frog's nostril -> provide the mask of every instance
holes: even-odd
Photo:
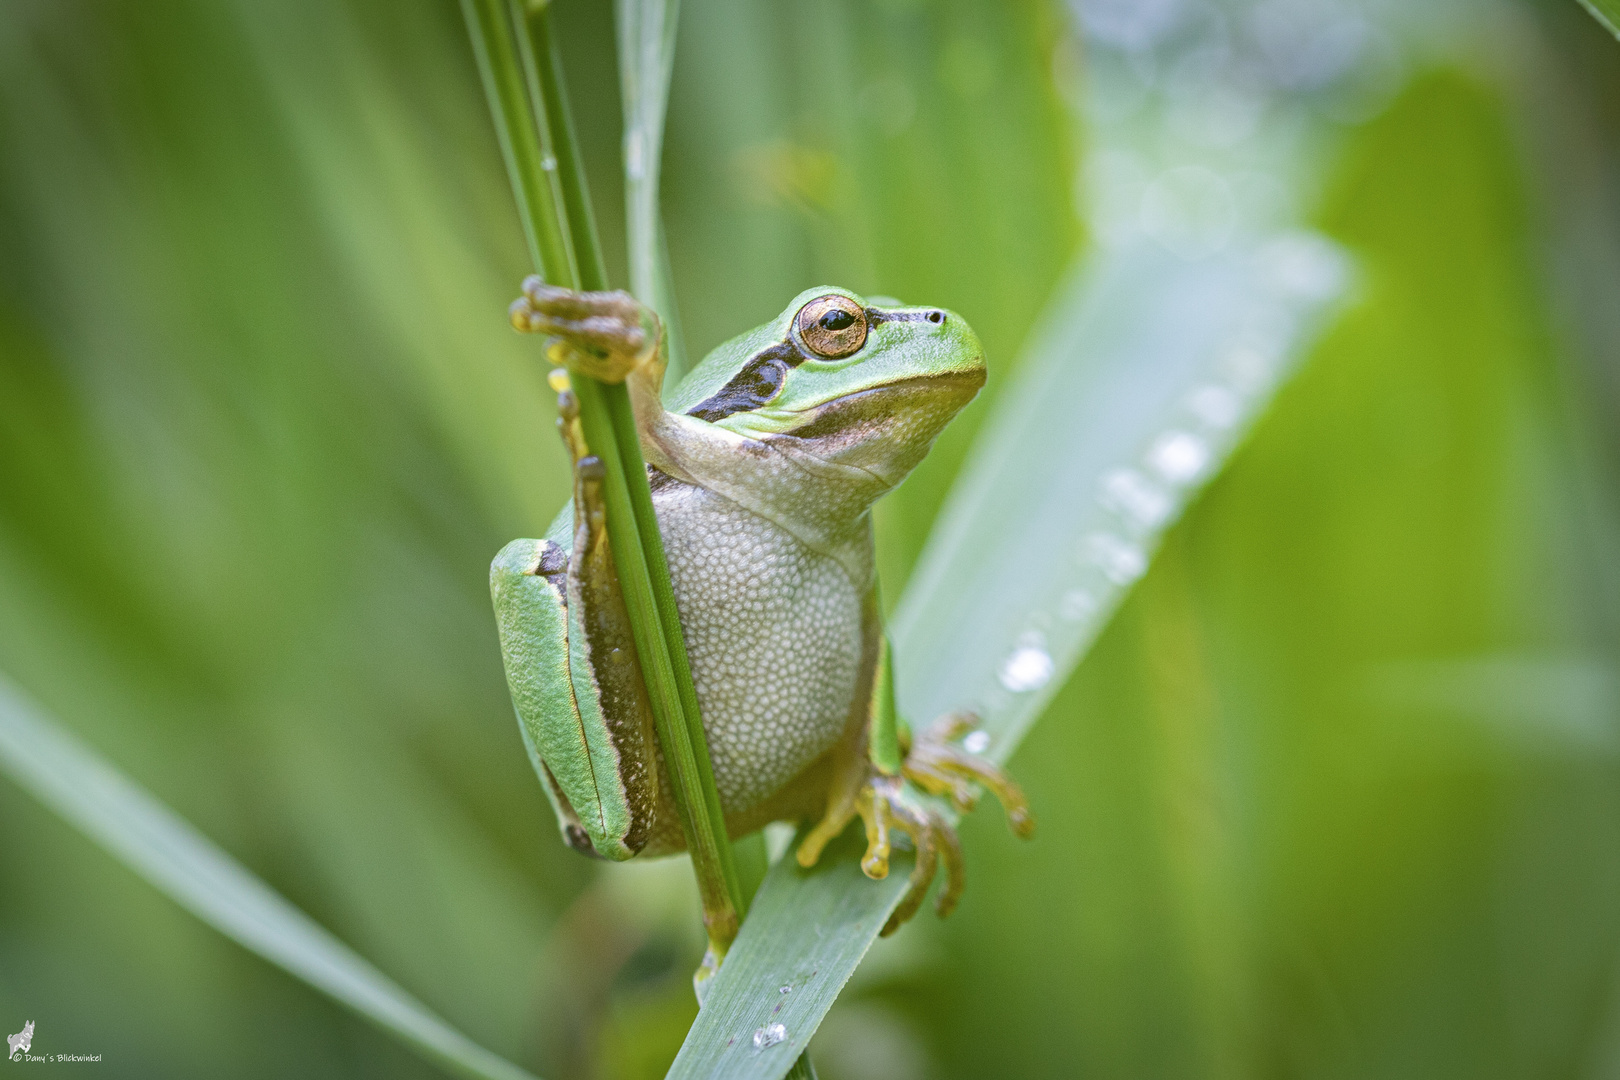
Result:
[[[942,324],[947,320],[944,312],[937,310],[933,310],[928,313],[926,317],[929,322],[936,324]]]

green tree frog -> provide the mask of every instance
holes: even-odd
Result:
[[[570,371],[628,385],[726,826],[734,838],[778,820],[815,821],[795,853],[805,867],[858,815],[867,831],[863,870],[874,879],[887,875],[893,833],[905,834],[918,854],[908,890],[885,934],[916,912],[941,862],[947,874],[935,906],[946,915],[959,898],[963,877],[959,840],[928,794],[970,809],[980,783],[996,793],[1020,836],[1034,828],[1023,794],[1002,769],[965,751],[957,741],[976,724],[968,713],[945,716],[913,737],[894,709],[889,650],[878,605],[870,507],[921,462],[939,433],[986,381],[982,348],[964,319],[949,310],[875,302],[835,287],[808,290],[771,322],[718,347],[669,393],[664,393],[665,348],[658,317],[624,292],[570,292],[530,278],[510,312],[516,328],[552,337],[549,355]],[[491,584],[508,679],[525,743],[569,845],[613,860],[678,852],[684,844],[607,542],[599,462],[584,443],[565,373],[558,371],[559,424],[574,461],[574,496],[542,539],[516,539],[493,560]]]

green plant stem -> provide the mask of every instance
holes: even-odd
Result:
[[[577,374],[571,378],[587,446],[603,462],[607,531],[664,759],[672,779],[679,816],[699,884],[711,949],[717,963],[734,939],[745,906],[707,750],[680,625],[628,393],[623,384],[605,384]],[[562,94],[559,62],[545,4],[523,13],[517,0],[463,0],[463,7],[530,248],[545,279],[573,289],[602,289],[607,283],[573,129]]]
[[[675,688],[686,735],[671,731],[671,738],[660,737],[668,755],[670,741],[689,743],[690,753],[679,749],[677,757],[692,759],[689,780],[676,777],[677,787],[686,795],[684,808],[694,819],[686,838],[704,890],[722,885],[739,920],[746,907],[712,771],[674,595],[641,454],[639,436],[628,394],[623,386],[601,386],[610,428],[626,470],[626,486],[652,589],[652,598],[669,656],[669,677],[647,675],[647,682]],[[579,288],[597,291],[608,287],[582,162],[560,72],[560,56],[550,24],[550,3],[529,4],[526,20],[529,47],[526,54],[557,166],[557,178],[579,272]],[[719,873],[705,874],[704,867],[714,867]],[[703,814],[693,813],[701,802]]]
[[[560,55],[550,22],[550,0],[529,4],[524,19],[527,36],[523,57],[532,79],[556,168],[556,180],[578,271],[578,288],[595,291],[610,288],[597,233],[584,170],[564,85],[560,77],[561,67]]]
[[[569,268],[574,263],[565,231],[555,212],[556,202],[523,71],[516,61],[517,51],[512,25],[503,0],[461,0],[467,25],[532,261],[547,280],[559,283],[574,277]]]
[[[695,736],[685,716],[698,716],[695,706],[688,710],[680,690],[675,665],[677,655],[687,684],[691,683],[677,616],[673,641],[682,641],[679,650],[670,647],[669,631],[660,611],[653,572],[654,559],[664,570],[665,589],[670,588],[661,542],[647,543],[647,534],[639,531],[631,477],[639,475],[649,519],[653,512],[633,423],[630,427],[630,446],[626,447],[614,415],[615,405],[629,413],[629,403],[625,388],[575,376],[571,379],[580,407],[580,418],[588,446],[604,463],[607,529],[660,742],[674,784],[677,808],[695,869],[711,944],[721,958],[735,936],[743,909],[732,850],[724,828],[700,723]],[[606,438],[593,438],[592,432],[607,432]],[[670,610],[674,608],[672,591],[667,592]]]

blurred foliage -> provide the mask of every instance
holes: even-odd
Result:
[[[1613,33],[1620,37],[1620,5],[1613,0],[1580,0],[1601,23]]]
[[[1613,324],[1620,89],[1614,42],[1572,3],[1492,5],[1471,54],[1429,62],[1383,112],[1347,134],[1314,221],[1363,257],[1363,295],[1223,477],[1172,535],[1153,570],[1013,762],[1043,820],[1035,846],[1014,846],[993,812],[969,821],[970,890],[952,921],[917,924],[875,952],[812,1046],[826,1076],[1598,1076],[1620,1065],[1620,759],[1616,549],[1620,335]],[[552,1078],[660,1076],[694,1011],[687,979],[701,947],[681,864],[598,868],[563,848],[519,746],[488,611],[486,562],[505,539],[541,529],[566,490],[540,367],[502,318],[525,258],[455,3],[17,0],[0,10],[0,667],[148,788],[474,1038]],[[796,291],[822,280],[961,309],[986,340],[994,390],[1081,237],[1072,199],[1081,141],[1052,76],[1075,62],[1062,9],[1045,3],[686,0],[667,138],[664,203],[681,315],[693,355],[770,316]],[[0,791],[0,1027],[35,1019],[39,1050],[99,1053],[127,1076],[437,1075],[367,1026],[200,926],[9,785]],[[614,279],[624,281],[610,5],[559,2],[557,15]],[[978,422],[979,404],[880,514],[881,561],[892,600]]]

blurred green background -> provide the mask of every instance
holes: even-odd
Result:
[[[1361,262],[1355,297],[1229,467],[1174,530],[1153,568],[1013,761],[1042,821],[1036,842],[1016,845],[993,810],[966,823],[970,889],[950,922],[921,920],[874,952],[811,1045],[822,1077],[1616,1077],[1620,1065],[1620,48],[1570,0],[1434,7],[1389,63],[1359,52],[1379,92],[1297,119],[1294,213],[1344,244]],[[0,9],[0,671],[278,889],[476,1039],[553,1079],[661,1076],[695,1011],[688,977],[702,949],[683,863],[602,867],[563,849],[512,722],[487,595],[487,560],[511,536],[538,534],[567,491],[542,364],[503,319],[526,255],[454,0],[11,1]],[[669,121],[664,206],[682,323],[693,356],[773,315],[800,289],[825,281],[961,310],[987,344],[992,383],[916,476],[879,508],[880,560],[893,599],[983,415],[1055,283],[1088,242],[1088,170],[1103,44],[1200,25],[1239,40],[1272,8],[1308,29],[1390,6],[1309,0],[1240,4],[930,0],[685,0]],[[195,921],[10,784],[0,781],[0,1028],[36,1020],[39,1048],[103,1054],[103,1076],[439,1076],[383,1035]],[[610,5],[558,0],[556,17],[614,279],[624,282],[617,87]]]

